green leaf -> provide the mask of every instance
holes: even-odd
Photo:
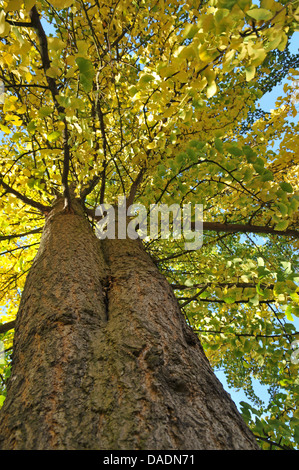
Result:
[[[143,75],[142,75],[139,82],[140,84],[144,84],[149,83],[155,79],[153,75],[151,74],[145,74]]]
[[[281,184],[280,182],[280,186],[282,190],[288,193],[292,193],[293,192],[293,188],[292,185],[286,182],[282,182]]]
[[[260,8],[254,8],[254,9],[247,11],[247,15],[249,16],[257,21],[266,21],[270,20],[273,16],[272,12],[266,9]]]
[[[95,73],[93,65],[91,61],[90,60],[83,57],[77,57],[75,60],[79,68],[80,73],[84,75],[90,75],[90,73],[93,77]]]
[[[263,291],[260,287],[261,281],[259,282],[258,283],[256,287],[256,290],[258,294],[264,296],[264,292]]]
[[[283,261],[282,260],[281,265],[285,271],[286,274],[291,274],[293,272],[292,267],[292,265],[290,261]]]
[[[253,163],[256,159],[256,155],[255,151],[248,146],[243,146],[243,152],[245,153],[248,163]]]
[[[288,220],[283,220],[281,221],[277,224],[275,226],[275,230],[279,231],[283,231],[287,229],[289,223]]]
[[[243,153],[241,149],[236,146],[233,145],[229,147],[228,150],[231,154],[232,155],[237,156],[241,156]]]
[[[27,182],[27,184],[29,188],[33,188],[35,185],[35,179],[33,178],[29,178]]]
[[[250,81],[254,78],[256,70],[256,67],[252,65],[249,65],[249,66],[245,68],[246,77],[246,81],[248,82]]]
[[[215,148],[221,153],[223,153],[223,143],[219,138],[215,138]]]
[[[49,134],[48,133],[47,139],[49,142],[53,142],[59,139],[61,135],[61,132],[59,131],[55,131],[53,132]]]
[[[293,306],[292,309],[292,314],[296,316],[297,317],[299,317],[299,307],[295,306]]]
[[[256,306],[259,305],[259,297],[258,292],[254,297],[250,298],[249,301],[252,305]]]
[[[49,106],[46,106],[39,108],[38,113],[40,116],[41,117],[46,117],[52,114],[53,112],[53,108]],[[28,130],[28,127],[27,128]]]
[[[233,304],[235,302],[235,298],[233,297],[231,297],[227,296],[228,297],[224,297],[223,301],[224,299],[225,303],[229,304]]]
[[[27,129],[30,134],[34,134],[36,130],[37,126],[35,120],[32,120],[32,122],[31,120],[27,126]]]
[[[80,74],[80,82],[85,92],[90,92],[92,88],[93,78],[95,74],[95,71],[92,63],[90,60],[83,57],[77,57],[75,60],[79,68]]]
[[[292,306],[290,305],[288,305],[285,311],[286,318],[290,321],[294,321],[294,319],[292,315]]]
[[[88,93],[89,92],[92,90],[92,86],[93,82],[92,78],[91,78],[87,75],[81,74],[80,77],[80,82],[84,91]]]

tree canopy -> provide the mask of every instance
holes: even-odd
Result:
[[[242,404],[243,415],[263,448],[296,449],[299,443],[298,382],[298,359],[291,346],[298,336],[294,322],[299,315],[299,297],[298,250],[299,246],[298,125],[297,116],[299,56],[290,55],[288,45],[293,33],[298,30],[299,1],[261,0],[258,5],[249,0],[152,0],[113,0],[88,2],[80,0],[0,0],[0,78],[4,86],[0,109],[1,153],[0,168],[1,208],[1,316],[0,335],[9,356],[12,345],[13,325],[25,280],[37,250],[44,221],[56,196],[61,193],[65,200],[65,210],[70,210],[70,185],[84,204],[91,224],[95,225],[94,210],[102,202],[115,203],[119,195],[125,195],[130,203],[203,204],[204,241],[200,250],[186,250],[183,239],[144,239],[146,248],[172,286],[188,322],[198,334],[211,364],[224,370],[230,385],[244,390],[251,402]],[[258,106],[259,99],[283,78],[287,80],[273,110],[266,114]],[[253,377],[269,388],[270,404],[263,404],[252,388]],[[5,384],[10,368],[8,360],[1,368],[1,404],[5,397]]]

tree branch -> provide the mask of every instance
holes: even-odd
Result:
[[[230,288],[230,287],[246,289],[244,288],[256,288],[258,284],[256,283],[245,283],[247,282],[242,283],[236,282],[237,283],[230,282],[232,283],[224,283],[226,282],[216,284],[209,282],[210,283],[202,284],[195,284],[191,286],[189,286],[181,284],[173,284],[171,285],[172,289],[177,290],[185,290],[202,288],[206,285],[207,287],[211,286],[219,288],[220,287],[225,287]],[[259,288],[264,289],[272,289],[274,288],[274,284],[260,284]]]
[[[132,184],[130,190],[127,202],[128,207],[129,206],[133,204],[136,194],[138,188],[142,180],[145,170],[145,168],[142,168],[139,172],[136,178]]]
[[[47,75],[47,71],[51,66],[51,62],[48,49],[48,40],[40,20],[40,16],[35,6],[28,12],[31,19],[31,25],[36,31],[40,46],[40,53],[43,67],[48,85],[52,95],[55,106],[60,114],[65,114],[65,108],[58,103],[57,98],[59,94],[55,79]],[[68,141],[68,128],[66,118],[63,119],[64,125],[63,139],[64,151],[63,169],[62,178],[63,193],[65,200],[65,208],[70,208],[70,195],[68,183],[70,156],[70,151]]]
[[[15,321],[11,321],[3,324],[0,324],[0,334],[6,333],[8,331],[15,328]]]
[[[0,178],[0,183],[7,192],[12,194],[22,201],[26,204],[31,206],[37,209],[46,215],[50,212],[51,208],[50,206],[46,206],[38,202],[33,200],[22,194],[8,185],[1,179]]]
[[[299,237],[299,231],[292,229],[288,229],[284,231],[279,231],[274,229],[274,227],[266,226],[261,226],[246,224],[232,224],[213,222],[203,222],[203,231],[227,232],[246,233],[255,233],[291,236],[298,239]],[[195,228],[195,224],[191,223],[192,230],[196,229]]]
[[[189,303],[189,301],[205,302],[210,303],[217,303],[222,304],[227,303],[227,305],[238,304],[245,304],[250,303],[250,299],[238,300],[236,300],[230,303],[228,303],[224,300],[220,299],[216,299],[208,298],[210,299],[204,298],[197,298],[199,294],[199,292],[197,295],[191,298],[185,297],[178,297],[177,300],[179,301],[183,300]],[[274,303],[277,301],[274,299],[270,299],[268,300],[259,300],[258,304],[267,304]]]
[[[29,14],[31,21],[31,25],[35,30],[39,41],[40,47],[40,53],[42,61],[42,65],[45,73],[46,79],[54,101],[57,108],[59,112],[64,113],[64,108],[58,104],[57,99],[57,95],[59,94],[56,83],[55,79],[51,77],[47,76],[47,71],[51,66],[51,62],[49,57],[47,36],[46,35],[40,20],[40,16],[35,6],[30,10]]]
[[[0,236],[0,241],[9,240],[16,238],[19,238],[27,236],[32,234],[39,233],[44,229],[41,226],[40,228],[34,229],[28,232],[18,234],[4,235]]]

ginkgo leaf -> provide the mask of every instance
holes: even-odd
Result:
[[[277,224],[275,226],[275,230],[279,231],[283,231],[286,230],[289,224],[288,220],[283,220],[281,221]]]
[[[5,14],[4,10],[1,10],[0,13],[0,35],[2,35],[5,31],[6,24],[5,19]]]
[[[39,109],[38,113],[41,117],[45,117],[51,115],[53,112],[53,108],[49,106],[44,106]]]
[[[287,205],[282,203],[279,203],[277,204],[281,214],[282,214],[283,217],[287,215],[288,213],[288,207]]]
[[[145,84],[149,83],[154,80],[155,80],[155,78],[152,74],[146,73],[142,75],[139,81],[139,84]]]
[[[48,77],[55,78],[57,78],[60,74],[61,72],[59,68],[55,66],[51,66],[53,67],[48,68],[46,73]]]
[[[249,66],[245,68],[246,77],[246,81],[250,81],[254,78],[256,71],[256,67],[252,65]]]
[[[75,60],[79,68],[81,74],[87,75],[90,74],[93,76],[95,73],[93,65],[90,59],[88,59],[84,57],[77,57]]]
[[[51,3],[55,8],[60,9],[68,8],[70,6],[74,3],[74,0],[51,0]]]
[[[53,142],[59,139],[61,135],[61,132],[59,131],[55,131],[47,135],[47,139],[49,142]]]
[[[211,84],[208,85],[207,90],[207,98],[210,98],[214,96],[217,92],[217,86],[215,81],[212,81]]]
[[[256,20],[257,21],[265,21],[270,20],[273,16],[272,12],[266,9],[262,8],[255,8],[247,11],[247,15]]]
[[[293,188],[291,184],[286,182],[284,182],[280,183],[281,190],[282,188],[283,190],[284,191],[288,193],[292,193],[293,192]]]
[[[215,138],[215,148],[221,153],[223,153],[223,144],[222,140],[218,139],[220,138]]]
[[[22,5],[23,5],[24,1],[25,0],[9,0],[7,6],[5,10],[8,12],[11,11],[15,11],[20,10]]]
[[[79,68],[80,74],[80,82],[84,90],[87,92],[91,91],[92,87],[93,78],[95,74],[95,71],[92,63],[90,60],[83,57],[77,57],[76,60],[75,60]]]
[[[33,6],[35,5],[36,1],[34,0],[23,0],[24,7],[26,11],[30,11]]]

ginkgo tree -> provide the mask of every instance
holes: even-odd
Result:
[[[0,77],[4,90],[0,106],[1,154],[1,309],[0,337],[6,348],[6,361],[1,367],[0,449],[217,449],[298,448],[298,359],[294,318],[299,316],[298,259],[299,220],[297,99],[298,95],[298,57],[289,57],[288,42],[298,28],[299,4],[295,1],[262,0],[258,6],[250,0],[129,1],[86,2],[82,0],[9,0],[0,2]],[[187,249],[184,237],[120,237],[99,239],[96,235],[99,218],[97,208],[105,203],[116,209],[120,196],[125,198],[127,209],[135,202],[146,208],[149,219],[151,204],[203,206],[203,242],[200,249]],[[222,367],[231,386],[243,389],[252,403],[242,403],[241,415],[212,370]],[[287,78],[282,94],[271,113],[258,112],[257,102],[280,78]],[[267,406],[253,392],[252,377],[269,387],[270,400]],[[197,226],[193,215],[191,227]]]

